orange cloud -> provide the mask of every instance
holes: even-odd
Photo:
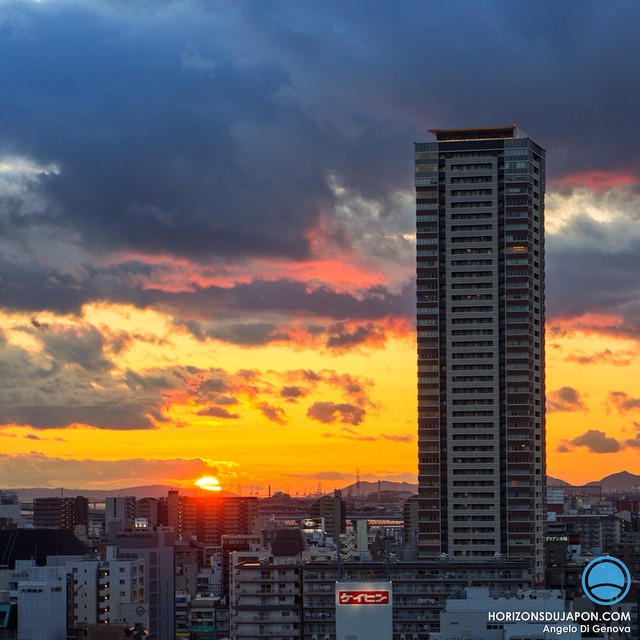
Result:
[[[146,267],[138,272],[131,270],[127,277],[129,285],[138,286],[143,289],[156,289],[160,291],[177,293],[210,287],[232,287],[239,284],[248,284],[258,276],[264,280],[273,281],[285,278],[316,283],[331,283],[332,287],[353,291],[361,288],[396,283],[399,275],[403,280],[410,274],[394,272],[386,274],[379,270],[374,270],[368,265],[358,265],[355,254],[345,251],[343,255],[294,262],[274,259],[268,260],[257,258],[241,264],[209,262],[205,265],[175,256],[126,252],[112,254],[110,262],[104,266],[113,268],[128,264],[135,264]]]
[[[181,458],[165,459],[143,458],[107,460],[92,458],[74,458],[49,456],[39,453],[31,452],[17,455],[0,454],[0,485],[15,488],[33,486],[34,478],[44,486],[67,486],[94,489],[104,488],[108,489],[143,484],[192,485],[193,479],[205,475],[217,475],[223,482],[231,483],[237,479],[238,466],[234,461],[220,460],[213,461],[200,458]]]
[[[571,354],[565,358],[568,361],[574,362],[585,365],[594,365],[607,364],[617,366],[629,366],[632,361],[633,352],[626,351],[615,353],[608,349],[594,354],[586,355]]]
[[[571,174],[555,180],[551,183],[554,188],[568,188],[585,187],[597,191],[603,191],[617,187],[624,187],[638,184],[638,178],[632,174],[612,171],[593,170],[579,173]]]
[[[547,412],[558,411],[565,411],[569,412],[578,411],[584,411],[586,407],[582,399],[579,391],[569,386],[565,386],[557,390],[547,392],[546,403]]]
[[[590,332],[607,334],[616,331],[621,331],[624,327],[624,319],[618,315],[612,314],[587,313],[576,316],[558,317],[554,317],[552,322],[548,324],[547,329],[549,337],[563,337],[579,331],[586,333]]]
[[[621,413],[626,413],[626,412],[640,409],[640,398],[636,398],[631,396],[625,392],[621,391],[611,391],[608,396],[609,400],[617,409]]]

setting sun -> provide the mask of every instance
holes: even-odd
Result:
[[[200,488],[209,491],[221,491],[220,481],[216,478],[211,476],[206,476],[199,479],[194,483]]]

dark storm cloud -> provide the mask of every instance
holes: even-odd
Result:
[[[4,97],[0,113],[0,162],[17,158],[32,163],[19,180],[0,168],[0,305],[11,310],[79,314],[88,301],[107,301],[163,310],[200,339],[213,338],[246,347],[297,339],[283,319],[302,316],[309,320],[308,333],[335,351],[383,341],[387,330],[381,319],[414,316],[414,289],[397,285],[411,274],[400,258],[412,251],[405,236],[413,231],[412,207],[393,198],[412,189],[412,141],[430,140],[427,128],[517,123],[548,151],[549,186],[571,174],[596,171],[631,175],[626,202],[616,203],[605,192],[598,206],[620,205],[627,213],[626,223],[609,230],[585,217],[547,239],[547,306],[549,319],[592,312],[620,314],[625,324],[609,328],[611,334],[639,336],[640,290],[635,276],[640,259],[640,240],[628,231],[638,224],[636,179],[640,172],[637,106],[640,101],[640,58],[636,27],[640,5],[630,0],[616,1],[615,10],[596,0],[573,3],[486,0],[482,3],[357,0],[350,2],[116,2],[2,3],[0,10],[0,82]],[[227,288],[196,284],[184,292],[189,277],[176,272],[183,287],[162,287],[175,258],[220,266],[261,258],[287,265],[321,256],[328,247],[332,257],[348,250],[403,266],[394,287],[368,287],[357,295],[290,279],[250,281]],[[109,367],[109,358],[84,339],[84,354],[57,336],[47,349],[84,367]]]
[[[23,265],[4,260],[0,257],[0,299],[4,308],[23,311],[32,311],[49,310],[59,313],[71,313],[78,312],[85,303],[96,298],[105,297],[101,294],[90,280],[73,275],[54,271],[39,264],[37,260],[39,256],[34,256],[34,261],[27,265]]]
[[[0,126],[5,148],[38,160],[55,161],[61,173],[44,181],[42,188],[50,204],[49,214],[60,226],[78,230],[90,245],[103,249],[128,247],[151,253],[164,252],[193,257],[216,255],[287,255],[300,258],[309,252],[304,234],[313,225],[319,204],[330,199],[321,168],[314,162],[301,163],[286,161],[289,153],[301,156],[308,140],[295,115],[277,108],[269,96],[287,79],[276,65],[240,68],[222,52],[195,22],[201,18],[175,6],[181,22],[177,30],[167,22],[169,15],[161,10],[149,15],[150,25],[98,17],[85,10],[68,6],[39,11],[24,7],[13,9],[26,15],[28,35],[13,32],[0,47],[3,62],[1,77],[7,99]],[[289,151],[282,160],[265,155],[272,147],[253,135],[254,123],[262,122],[274,137],[290,121]],[[194,50],[193,39],[205,48],[200,56],[224,56],[213,78],[183,61]],[[256,215],[279,221],[277,225],[254,226]]]
[[[191,290],[169,291],[153,286],[154,275],[151,267],[135,262],[104,268],[88,268],[77,274],[65,274],[33,264],[28,265],[3,264],[0,260],[0,292],[3,306],[15,310],[33,312],[48,310],[60,313],[79,313],[83,305],[91,301],[102,300],[131,304],[140,308],[158,307],[184,323],[197,339],[212,337],[242,345],[259,345],[290,338],[274,324],[266,322],[233,322],[233,318],[243,318],[266,313],[327,318],[334,320],[357,319],[380,319],[388,317],[412,318],[414,308],[414,285],[408,283],[398,293],[378,285],[363,289],[359,295],[334,290],[326,285],[311,286],[307,283],[283,278],[271,281],[258,279],[228,287],[192,285]],[[223,318],[229,324],[209,328],[200,322],[212,317]],[[319,327],[310,327],[310,333],[318,333]]]
[[[16,407],[0,406],[0,424],[8,424],[27,425],[37,429],[64,428],[76,423],[89,425],[101,429],[146,429],[155,428],[147,413],[152,412],[152,407],[146,406],[142,403],[127,405],[108,402],[91,405],[43,406],[28,406]]]
[[[105,357],[104,349],[105,345],[104,336],[94,327],[82,327],[80,328],[67,328],[54,332],[46,332],[43,336],[44,349],[53,359],[69,363],[76,363],[88,371],[105,371],[113,367],[112,363]]]
[[[165,10],[150,11],[143,23],[124,15],[106,17],[69,5],[44,9],[17,5],[12,10],[24,15],[25,30],[10,29],[0,48],[3,63],[0,77],[6,95],[0,125],[4,149],[43,162],[56,162],[61,171],[41,182],[41,192],[49,203],[46,219],[81,234],[85,242],[99,250],[123,249],[197,257],[285,256],[299,258],[309,256],[308,232],[315,226],[320,210],[330,208],[335,198],[325,181],[344,135],[334,127],[315,120],[299,106],[279,96],[290,86],[295,46],[245,61],[244,55],[256,50],[245,23],[231,8],[223,22],[231,22],[236,34],[231,43],[218,16],[208,16],[192,4],[176,4]],[[343,150],[353,161],[372,144],[366,137]],[[244,37],[247,50],[238,52]],[[214,73],[201,73],[207,64]]]
[[[614,314],[622,318],[623,324],[613,324],[609,327],[601,325],[598,330],[609,334],[636,338],[640,336],[640,286],[636,275],[640,259],[640,238],[637,231],[638,221],[636,208],[639,200],[635,199],[623,204],[625,208],[613,222],[605,223],[583,218],[575,221],[561,233],[549,235],[547,241],[547,272],[548,314],[550,318],[579,316],[588,313],[608,315]]]
[[[309,257],[309,232],[336,201],[326,179],[330,174],[355,192],[386,203],[391,192],[411,185],[410,141],[424,138],[427,127],[518,122],[543,145],[555,148],[555,172],[604,167],[637,168],[638,128],[634,126],[640,86],[628,79],[638,77],[639,56],[635,29],[640,10],[636,2],[618,2],[614,12],[604,3],[510,2],[389,3],[364,1],[348,3],[156,3],[133,7],[124,3],[76,4],[4,3],[0,16],[2,27],[0,81],[4,89],[0,131],[3,151],[60,167],[40,182],[40,192],[48,206],[37,218],[16,214],[20,202],[5,203],[9,227],[46,221],[79,233],[85,244],[100,252],[121,249],[194,258],[260,256]]]

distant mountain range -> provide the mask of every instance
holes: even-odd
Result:
[[[49,497],[71,497],[81,495],[88,498],[91,501],[104,501],[105,497],[124,496],[134,496],[137,498],[166,496],[169,490],[176,487],[164,485],[147,485],[109,490],[65,488],[19,488],[10,490],[16,492],[22,502],[31,502],[34,498]]]
[[[623,471],[606,476],[600,480],[588,482],[583,486],[601,486],[603,493],[640,493],[640,475],[634,474],[627,471]],[[565,487],[580,486],[582,485],[571,485],[565,481],[547,476],[547,482],[548,486]]]
[[[600,480],[589,482],[584,486],[602,486],[602,493],[640,493],[640,476],[627,471],[623,471],[606,476]],[[343,496],[358,495],[367,496],[378,492],[378,483],[361,481],[359,492],[356,483],[347,486],[342,489]],[[412,493],[417,493],[418,485],[413,483],[380,481],[380,492],[391,491]],[[547,475],[547,486],[569,487],[581,485],[573,485],[562,480]]]
[[[146,485],[109,490],[57,488],[19,488],[10,490],[17,492],[22,502],[29,502],[38,497],[64,496],[68,497],[80,495],[87,497],[91,501],[103,501],[106,497],[123,496],[133,496],[137,498],[166,496],[169,490],[176,488],[168,485]],[[342,488],[342,497],[367,497],[380,491],[385,492],[393,491],[409,495],[417,493],[418,487],[416,483],[384,481],[375,482],[362,481],[358,483],[353,483]],[[621,471],[607,476],[597,481],[588,482],[586,486],[601,485],[603,493],[640,493],[640,476],[626,471]],[[547,475],[548,486],[565,487],[575,486],[561,480]],[[195,494],[200,495],[208,495],[201,490],[188,488],[180,488],[181,495]],[[222,491],[214,495],[229,496],[236,496],[234,492]]]
[[[416,483],[385,481],[374,482],[368,481],[360,481],[360,483],[353,483],[342,488],[342,498],[351,496],[355,497],[362,496],[367,497],[378,492],[387,492],[389,491],[406,493],[410,495],[418,492],[418,484]]]
[[[602,485],[603,492],[608,493],[618,493],[627,492],[640,493],[640,475],[635,474],[625,471],[623,471],[607,476],[600,481],[590,482],[586,485]]]

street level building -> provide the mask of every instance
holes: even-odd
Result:
[[[572,602],[565,602],[563,592],[558,590],[528,590],[515,593],[502,592],[484,587],[470,587],[449,597],[441,617],[441,636],[450,640],[464,640],[468,638],[481,638],[485,640],[520,640],[524,638],[544,640],[581,640],[580,624],[552,622],[572,612]],[[527,621],[514,621],[516,613],[520,614],[522,619]],[[536,616],[544,616],[541,621],[535,620]],[[551,622],[544,622],[546,615]]]
[[[27,577],[22,579],[18,583],[17,597],[18,611],[18,639],[23,640],[65,640],[67,625],[66,596],[67,592],[66,583],[66,577],[63,569],[59,567],[39,567],[33,566],[27,569]]]

